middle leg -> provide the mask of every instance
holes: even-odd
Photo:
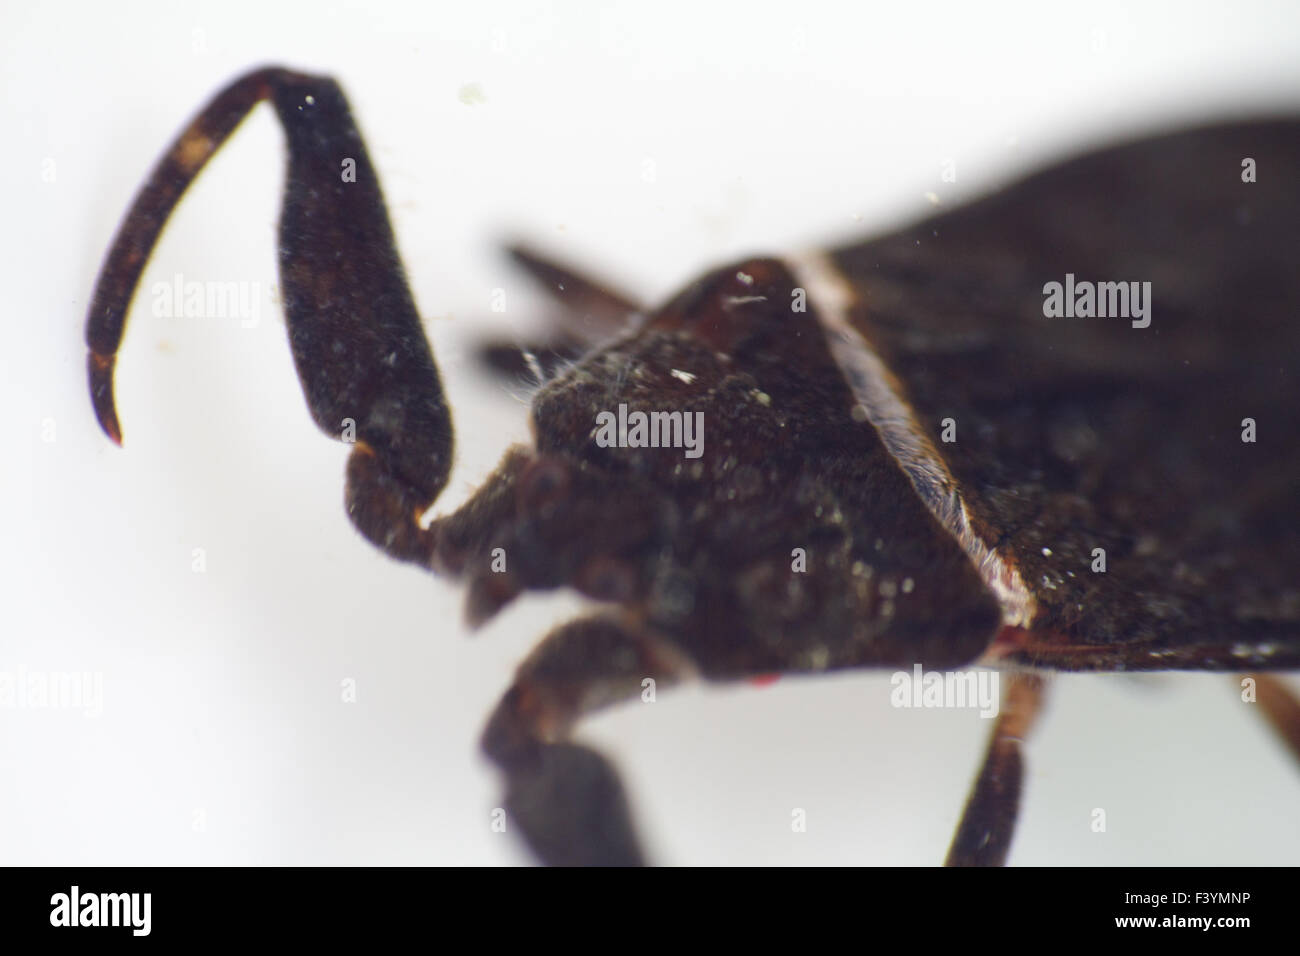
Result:
[[[482,739],[483,750],[505,774],[507,818],[517,824],[535,855],[546,865],[643,865],[645,861],[621,782],[612,764],[598,752],[571,740],[572,729],[582,717],[605,706],[634,698],[645,691],[647,678],[661,688],[693,676],[695,667],[684,653],[666,640],[639,631],[635,625],[613,617],[588,617],[568,623],[551,633],[519,667],[515,680],[490,719]]]
[[[1034,674],[1013,674],[1002,709],[992,733],[982,768],[972,789],[945,862],[945,866],[1002,866],[1006,860],[1016,824],[1023,781],[1023,742],[1041,713],[1044,691],[1044,679]]]

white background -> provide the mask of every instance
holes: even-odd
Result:
[[[1300,102],[1300,16],[1294,3],[1081,3],[1054,10],[992,4],[508,4],[151,3],[66,6],[9,1],[0,13],[0,167],[5,194],[0,260],[7,304],[0,361],[0,407],[11,427],[0,460],[0,669],[101,671],[104,713],[0,709],[0,845],[12,863],[519,863],[528,860],[515,836],[490,831],[499,782],[476,748],[481,725],[531,643],[578,607],[565,595],[525,598],[475,636],[462,627],[457,588],[387,560],[355,535],[342,510],[344,448],[314,431],[297,386],[280,317],[270,302],[283,149],[271,112],[262,106],[196,184],[169,228],[144,280],[258,281],[266,293],[261,324],[155,318],[140,299],[117,367],[125,449],[98,433],[84,387],[83,317],[100,259],[135,188],[183,121],[222,84],[267,61],[335,75],[346,88],[380,170],[415,293],[454,401],[459,447],[447,508],[484,477],[510,441],[526,437],[523,392],[480,377],[460,355],[490,325],[522,330],[542,314],[542,301],[494,251],[501,238],[520,234],[607,275],[653,303],[713,263],[887,229],[928,208],[927,191],[949,202],[1079,144]],[[939,863],[989,729],[975,713],[891,709],[887,675],[846,674],[754,688],[691,688],[600,715],[581,731],[622,767],[655,861],[673,863]],[[1062,677],[1032,742],[1023,819],[1010,861],[1017,864],[1296,863],[1300,776],[1226,675],[1171,675],[1146,681],[1114,676]],[[492,288],[507,289],[507,314],[488,312]],[[358,703],[340,703],[340,681],[357,681]],[[1092,808],[1107,810],[1107,833],[1090,831]],[[790,832],[794,807],[807,810],[807,833]],[[206,550],[207,574],[191,572],[192,549]],[[956,162],[957,184],[939,181],[944,160]]]

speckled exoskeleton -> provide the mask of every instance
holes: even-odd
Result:
[[[1300,539],[1294,526],[1300,475],[1300,335],[1297,331],[1300,123],[1284,120],[1217,125],[1110,148],[1044,171],[978,202],[880,238],[794,258],[755,258],[712,271],[654,310],[521,248],[514,253],[575,318],[528,357],[548,378],[532,401],[533,445],[510,448],[495,473],[461,509],[427,524],[422,520],[448,482],[453,438],[450,410],[397,253],[379,183],[340,88],[330,79],[273,68],[247,74],[219,93],[169,148],[130,209],[105,263],[87,321],[93,403],[104,431],[121,442],[111,382],[129,305],[156,238],[184,190],[254,105],[269,100],[285,129],[290,157],[280,232],[282,295],[297,369],[314,421],[333,438],[356,426],[346,482],[346,511],[360,533],[390,556],[466,581],[468,618],[478,625],[526,589],[574,588],[605,609],[555,629],[524,663],[488,724],[482,747],[505,774],[508,809],[531,848],[546,863],[636,864],[645,860],[613,765],[571,735],[591,711],[691,677],[723,681],[854,668],[1002,666],[1013,677],[948,860],[957,865],[1004,861],[1019,802],[1022,742],[1039,708],[1043,670],[1276,670],[1300,667]],[[659,415],[665,441],[597,441],[601,417],[620,409]],[[1259,675],[1262,708],[1300,752],[1300,708],[1277,681]],[[1061,318],[1044,304],[1052,282],[1108,286],[1110,314],[1096,301]],[[1149,282],[1143,323],[1114,312],[1120,283]],[[698,455],[673,446],[684,415],[700,423]],[[484,350],[497,367],[518,365],[524,352],[504,345]],[[1247,184],[1238,173],[1242,155],[1273,172]]]

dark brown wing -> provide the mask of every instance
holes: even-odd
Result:
[[[1010,660],[1064,669],[1291,668],[1300,666],[1300,203],[1300,120],[1219,125],[1112,148],[1048,169],[990,197],[884,238],[837,250],[832,255],[858,294],[851,319],[890,367],[959,484],[975,530],[1019,570],[1038,607],[1031,626],[1010,645]],[[1066,281],[1067,272],[1077,281],[1151,282],[1150,325],[1142,329],[1123,317],[1044,317],[1045,284]],[[940,441],[940,421],[954,419],[956,442]],[[1255,442],[1243,441],[1244,419],[1254,420]],[[1243,181],[1246,159],[1254,160],[1256,182]]]

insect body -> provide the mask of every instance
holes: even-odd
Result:
[[[603,320],[609,334],[585,344],[562,332],[540,354],[551,375],[532,401],[533,445],[513,447],[466,505],[426,526],[420,521],[447,483],[452,457],[451,413],[397,253],[377,178],[339,87],[327,79],[270,68],[246,75],[218,94],[168,150],[128,213],[102,271],[86,325],[93,404],[106,433],[121,441],[111,382],[129,303],[163,223],[184,190],[254,104],[269,100],[285,128],[290,159],[280,229],[282,292],[295,362],[313,418],[326,434],[356,439],[347,464],[346,510],[357,529],[386,554],[466,581],[468,620],[479,625],[525,590],[572,587],[606,608],[553,630],[524,663],[484,731],[483,749],[505,774],[508,811],[538,857],[548,863],[643,863],[618,776],[605,757],[571,739],[576,724],[591,711],[694,676],[718,681],[850,668],[949,669],[980,662],[1008,667],[1014,676],[948,862],[1002,863],[1010,843],[1021,785],[1021,748],[1044,690],[1038,670],[1283,669],[1300,667],[1300,539],[1294,534],[1300,461],[1300,336],[1293,321],[1300,292],[1292,262],[1299,219],[1300,122],[1266,121],[1220,126],[1120,146],[1056,167],[981,201],[882,238],[798,259],[754,258],[711,272],[627,327],[635,302],[522,249],[515,256],[574,312]],[[1260,678],[1272,721],[1295,742],[1300,720],[1279,683]],[[1243,182],[1241,157],[1272,173]],[[488,350],[498,366],[520,362],[511,348]]]

